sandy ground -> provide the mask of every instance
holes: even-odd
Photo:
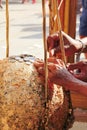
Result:
[[[25,4],[21,4],[21,1],[12,1],[10,0],[9,3],[9,21],[10,19],[9,26],[10,24],[9,31],[9,40],[10,48],[9,55],[26,54],[24,53],[35,55],[35,56],[43,59],[44,55],[43,47],[42,24],[42,12],[41,3],[39,2],[35,3],[37,4],[32,4],[30,0],[30,2]],[[3,9],[0,9],[0,59],[5,58],[6,56],[6,15],[5,8],[5,4],[3,1]],[[74,127],[69,130],[87,130],[87,123],[77,122],[75,122],[73,126]],[[48,18],[48,14],[47,17],[47,36],[48,34],[48,25],[49,21]],[[48,6],[46,3],[47,15],[48,13]]]

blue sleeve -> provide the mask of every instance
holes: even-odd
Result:
[[[87,9],[87,0],[82,0],[82,3],[83,9]]]

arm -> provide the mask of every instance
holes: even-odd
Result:
[[[64,41],[65,52],[66,56],[70,56],[74,54],[75,53],[77,53],[81,51],[83,47],[82,43],[84,44],[84,47],[83,52],[87,52],[87,37],[82,39],[79,41],[80,40],[76,40],[72,38],[68,35],[66,33],[62,32]],[[50,36],[48,36],[47,40],[48,50],[50,54],[50,56],[55,56],[60,55],[60,48],[59,41],[60,43],[58,33],[56,33]],[[83,42],[79,42],[81,41],[82,41]]]
[[[80,80],[74,77],[66,68],[64,64],[60,59],[50,58],[48,60],[48,77],[51,83],[52,82],[54,83],[62,86],[69,90],[71,90],[82,94],[86,96],[87,96],[87,83]],[[37,69],[37,70],[39,73],[39,74],[44,76],[44,63],[42,62],[35,62],[34,64]]]
[[[66,84],[64,86],[65,88],[71,91],[73,91],[81,94],[85,96],[87,96],[87,83],[82,81],[78,79],[73,76],[71,76],[67,79],[66,80]],[[62,85],[63,87],[63,84]]]

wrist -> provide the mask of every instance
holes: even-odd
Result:
[[[85,44],[81,41],[82,40],[76,39],[76,43],[78,41],[77,45],[78,44],[77,50],[78,48],[77,53],[80,54],[81,54],[85,48]]]

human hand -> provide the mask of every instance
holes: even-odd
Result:
[[[66,33],[62,32],[64,43],[65,54],[66,56],[70,56],[75,54],[77,52],[82,48],[82,44],[78,41],[72,38],[68,35]],[[61,57],[61,53],[60,44],[59,36],[58,32],[52,35],[48,36],[47,41],[48,50],[50,57],[54,56],[59,57]]]
[[[82,61],[75,63],[68,64],[67,67],[68,69],[74,76],[75,77],[83,81],[87,82],[87,60],[83,60],[85,61]],[[76,70],[78,71],[75,71]]]
[[[50,81],[51,82],[56,83],[54,84],[66,86],[68,85],[69,86],[70,85],[68,81],[72,79],[72,75],[68,72],[65,66],[65,65],[62,60],[54,58],[52,58],[52,57],[48,59],[48,78]],[[37,70],[42,78],[43,77],[45,76],[44,69],[44,65],[43,61],[35,61],[34,64],[37,69]]]

